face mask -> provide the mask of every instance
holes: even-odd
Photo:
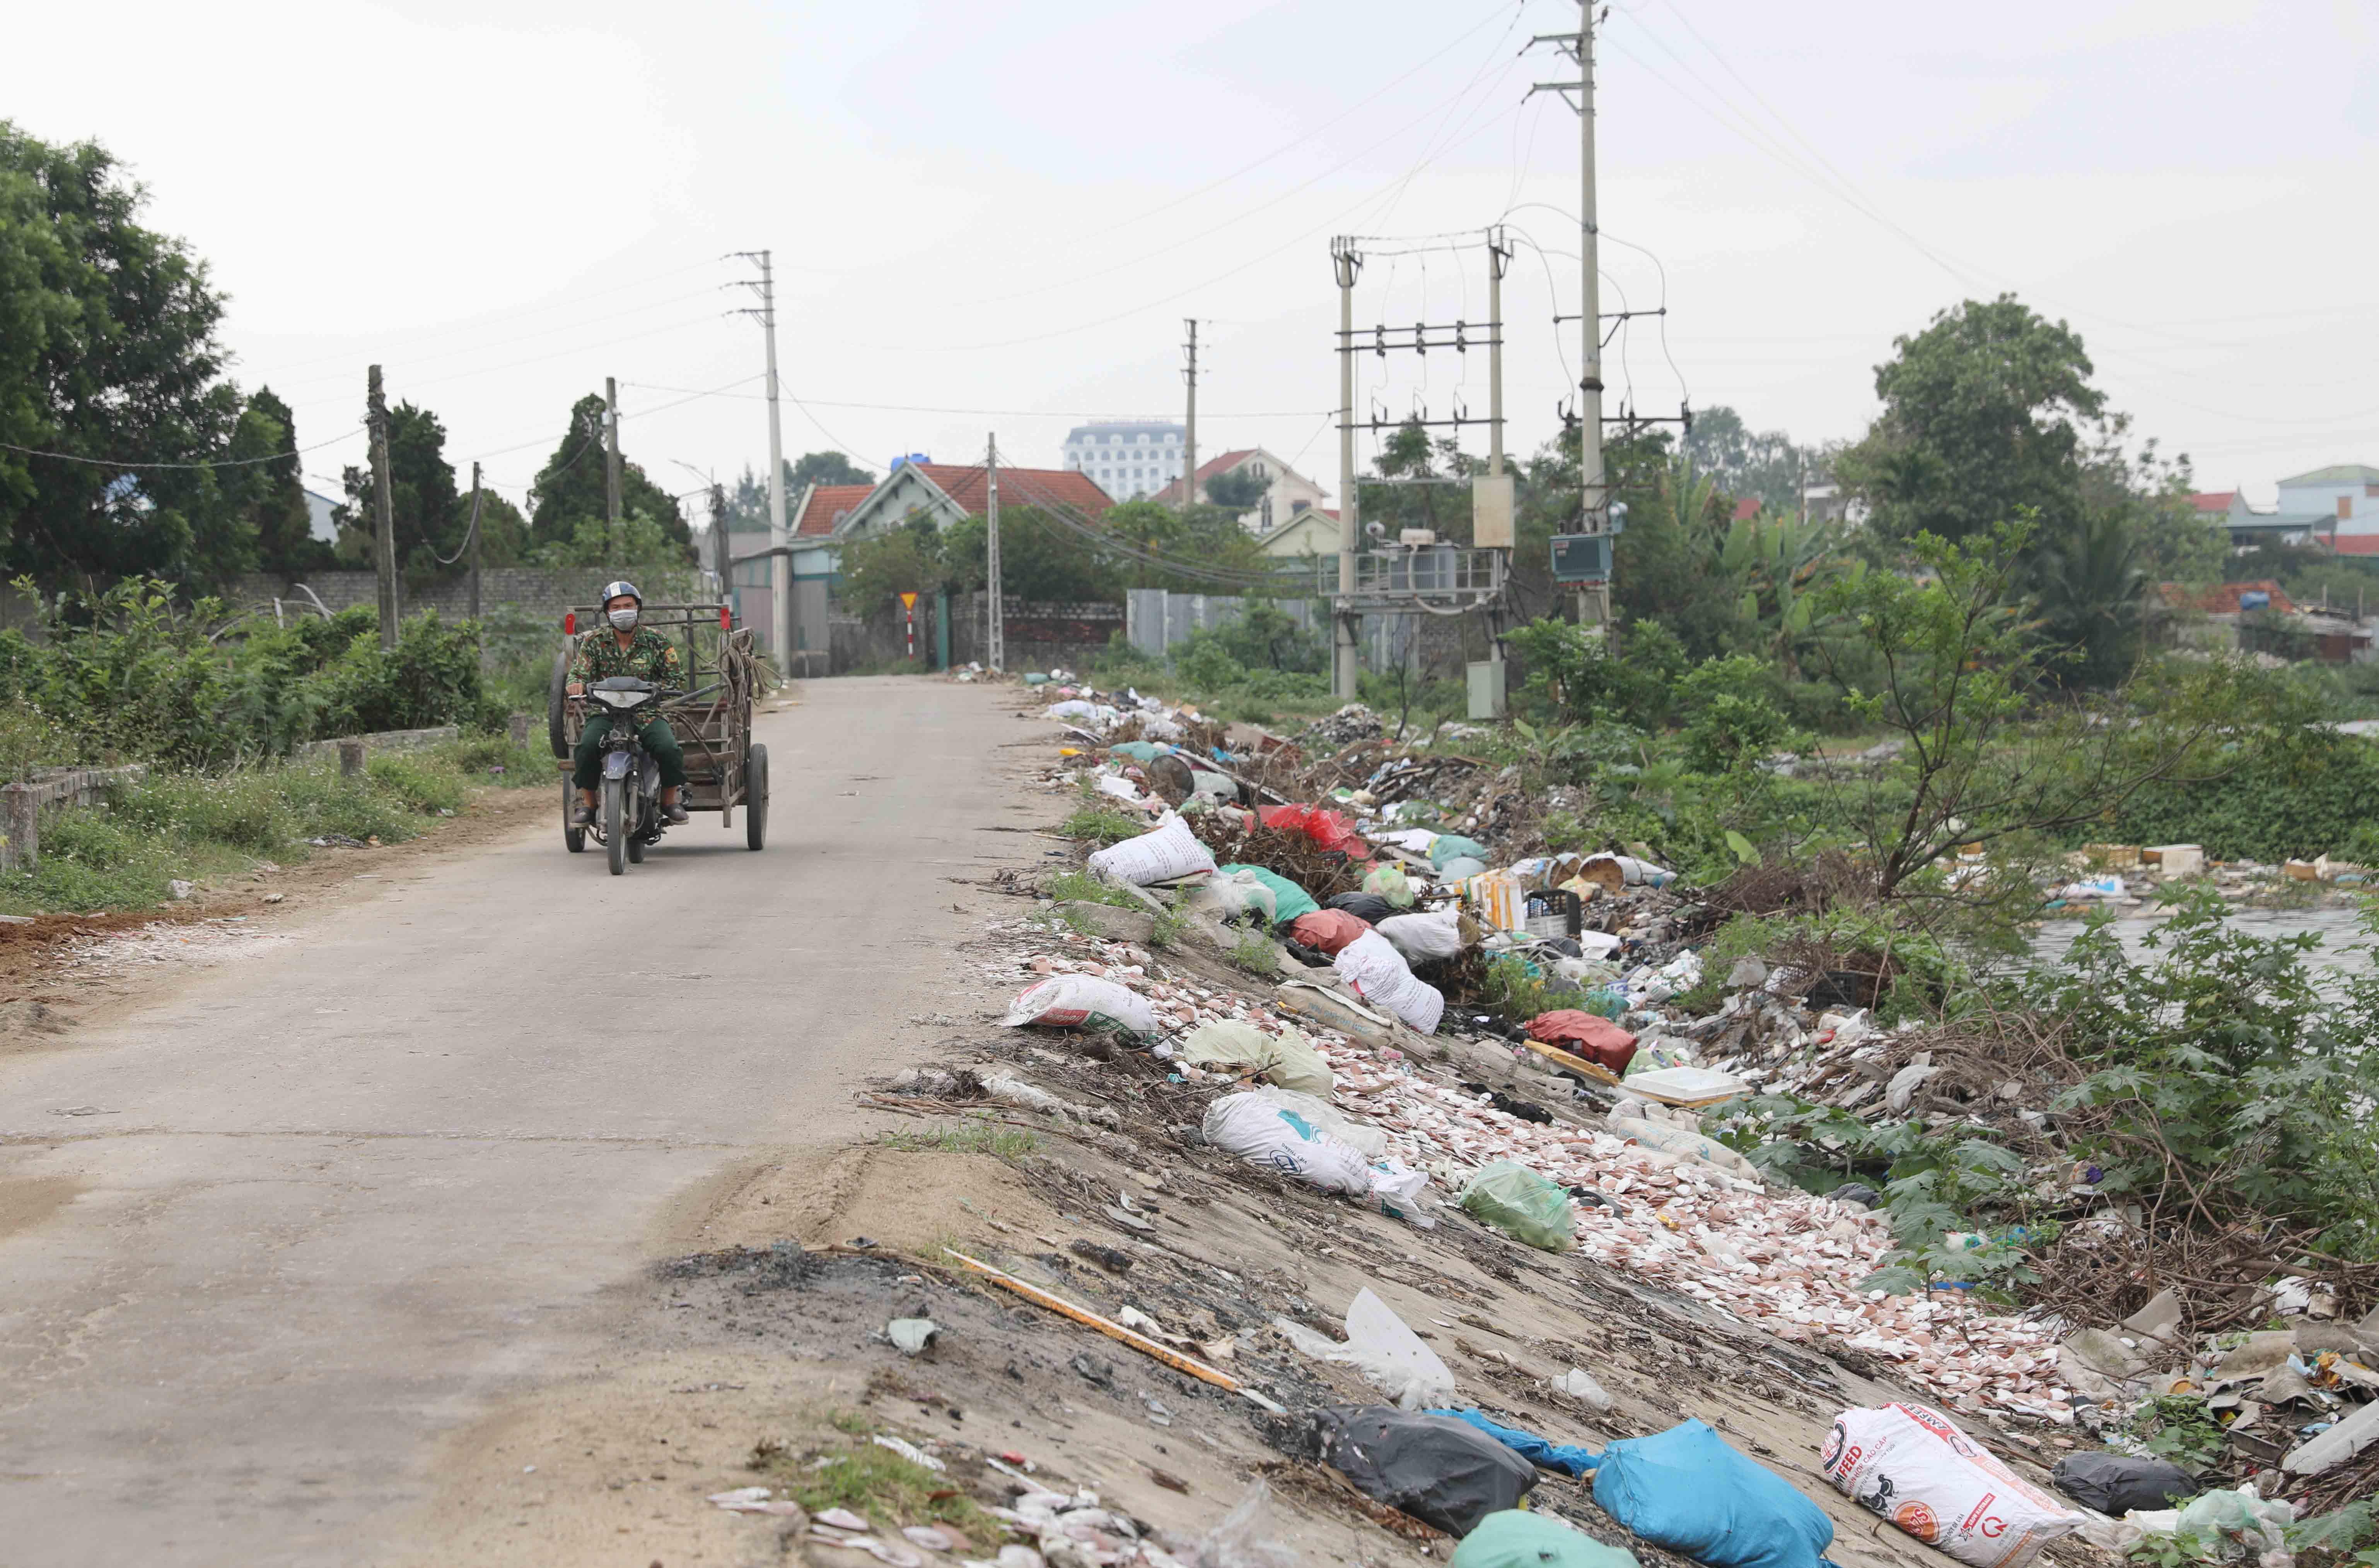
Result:
[[[616,629],[622,631],[633,630],[637,623],[639,611],[633,608],[608,611],[608,618],[610,624]]]

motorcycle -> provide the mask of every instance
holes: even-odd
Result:
[[[607,709],[614,722],[602,745],[600,802],[592,832],[607,850],[610,874],[622,875],[628,863],[642,863],[646,849],[659,840],[668,824],[658,804],[659,787],[658,763],[638,742],[635,722],[639,709],[682,694],[633,677],[620,676],[595,681],[584,695]],[[574,829],[571,850],[580,849],[584,833]]]

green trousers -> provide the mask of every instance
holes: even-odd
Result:
[[[582,790],[598,790],[601,780],[601,748],[614,728],[614,717],[609,712],[589,713],[581,740],[574,751],[574,783]],[[683,786],[686,781],[682,746],[668,724],[655,716],[634,731],[640,742],[658,764],[663,788]]]

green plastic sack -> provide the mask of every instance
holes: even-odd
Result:
[[[1385,864],[1376,868],[1365,876],[1361,890],[1380,898],[1397,910],[1409,910],[1416,900],[1408,876],[1400,865]]]
[[[1575,1246],[1575,1223],[1566,1188],[1519,1164],[1498,1160],[1481,1167],[1464,1188],[1458,1203],[1463,1210],[1530,1246],[1559,1252]]]
[[[1485,863],[1491,854],[1488,847],[1473,839],[1458,835],[1440,835],[1432,842],[1429,851],[1432,865],[1441,870],[1444,869],[1449,862],[1458,859],[1474,859]]]
[[[1157,757],[1171,753],[1175,748],[1168,744],[1144,741],[1129,741],[1113,744],[1108,749],[1111,754],[1128,757],[1143,765],[1153,762]]]
[[[1274,895],[1274,923],[1285,923],[1320,909],[1319,903],[1298,885],[1263,867],[1232,864],[1220,867],[1219,872],[1226,875],[1242,871],[1251,871]]]
[[[1334,1091],[1334,1077],[1326,1062],[1301,1031],[1290,1027],[1278,1036],[1269,1035],[1250,1024],[1235,1020],[1216,1020],[1201,1025],[1177,1043],[1179,1059],[1202,1067],[1250,1072],[1278,1087],[1328,1100]]]
[[[1632,1551],[1607,1546],[1546,1514],[1516,1509],[1488,1514],[1457,1546],[1451,1560],[1452,1568],[1641,1568]]]

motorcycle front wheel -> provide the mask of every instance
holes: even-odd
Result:
[[[602,790],[602,818],[610,875],[623,875],[627,863],[627,825],[624,820],[625,780],[606,778]]]

